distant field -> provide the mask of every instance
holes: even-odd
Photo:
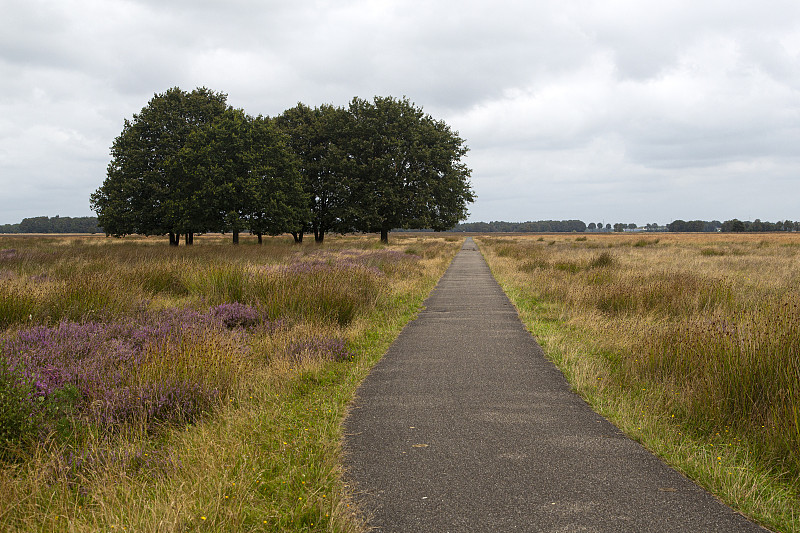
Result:
[[[800,531],[800,349],[800,234],[639,234],[484,236],[476,238],[494,273],[548,353],[588,401],[625,430],[737,508],[780,531]]]
[[[193,247],[170,248],[165,238],[112,239],[101,236],[0,236],[0,531],[359,531],[361,526],[348,508],[348,494],[340,479],[340,423],[357,384],[419,307],[461,245],[460,235],[392,235],[392,245],[381,245],[376,236],[330,237],[323,246],[293,244],[290,238],[268,238],[260,247],[252,237],[233,247],[228,236],[197,237]]]

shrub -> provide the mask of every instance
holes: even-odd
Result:
[[[0,460],[12,461],[18,458],[18,452],[20,447],[35,436],[36,428],[33,388],[18,369],[12,368],[4,358],[0,358]]]
[[[608,252],[603,252],[599,254],[599,255],[592,259],[588,266],[591,268],[604,268],[613,266],[615,261],[613,255]]]
[[[726,255],[726,251],[715,248],[703,248],[700,252],[702,256],[722,256]]]
[[[519,269],[524,272],[529,272],[540,269],[546,269],[550,266],[546,259],[540,258],[535,259],[524,262],[519,264]]]
[[[578,262],[572,261],[565,261],[561,260],[563,261],[558,261],[553,264],[553,267],[557,270],[563,271],[571,273],[576,273],[582,270],[581,266]]]
[[[228,328],[255,326],[262,320],[258,312],[254,307],[236,302],[219,305],[211,309],[212,315]]]

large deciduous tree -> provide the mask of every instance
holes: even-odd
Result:
[[[316,243],[323,243],[326,232],[335,231],[346,232],[343,219],[347,198],[344,176],[344,158],[341,135],[346,129],[347,111],[341,108],[325,105],[313,109],[299,102],[298,105],[285,111],[274,119],[280,128],[287,134],[289,144],[297,157],[304,190],[308,198],[310,211],[310,218],[292,232],[296,242],[302,242],[304,232],[312,230]]]
[[[471,171],[460,159],[469,151],[462,139],[443,122],[432,118],[405,98],[400,100],[390,97],[375,97],[372,102],[358,98],[352,100],[349,107],[349,120],[343,137],[347,142],[348,175],[345,182],[349,195],[345,217],[356,231],[380,232],[382,242],[388,242],[388,232],[394,228],[447,230],[468,216],[467,205],[475,199],[468,179]]]
[[[193,193],[191,204],[196,206],[195,212],[202,227],[216,231],[232,232],[235,244],[240,232],[246,228],[258,235],[260,243],[262,234],[278,235],[296,227],[308,217],[307,202],[293,155],[284,141],[284,137],[270,119],[262,117],[251,118],[241,110],[230,109],[214,121],[196,130],[189,138],[179,157],[182,173],[194,176],[199,185]]]
[[[178,234],[205,230],[199,224],[196,208],[191,199],[199,185],[194,174],[183,171],[178,164],[178,156],[192,133],[222,115],[227,109],[227,95],[200,88],[187,92],[175,87],[162,94],[156,94],[144,108],[130,120],[125,120],[122,132],[115,140],[111,148],[112,157],[104,183],[91,197],[92,208],[97,212],[99,223],[108,234],[121,235],[136,233],[143,234],[170,234],[170,244],[178,245]]]

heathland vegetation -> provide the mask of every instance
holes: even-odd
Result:
[[[313,109],[301,103],[277,117],[251,116],[226,104],[227,95],[202,88],[187,92],[176,87],[156,96],[131,120],[125,120],[122,132],[113,142],[106,180],[90,199],[104,232],[113,235],[169,235],[171,245],[177,245],[182,234],[190,245],[196,233],[232,232],[234,243],[245,229],[259,236],[292,233],[298,243],[306,232],[313,232],[317,242],[322,242],[327,232],[378,232],[385,243],[392,228],[446,230],[467,217],[466,205],[473,201],[468,168],[461,161],[468,151],[464,141],[443,122],[434,119],[406,99],[376,97],[371,101],[354,98],[346,109],[326,106]]]
[[[460,246],[458,237],[402,235],[389,246],[367,237],[334,237],[323,245],[296,245],[291,238],[243,239],[241,246],[231,247],[220,236],[199,236],[193,247],[173,249],[152,238],[58,237],[0,236],[0,531],[358,531],[361,527],[349,508],[347,491],[340,478],[340,424],[356,386],[418,308]]]
[[[476,237],[498,280],[514,302],[529,328],[574,386],[599,412],[736,508],[779,531],[800,532],[800,377],[800,234],[765,235],[623,235]]]

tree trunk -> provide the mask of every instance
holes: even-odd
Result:
[[[294,243],[297,244],[302,244],[303,240],[303,231],[299,231],[301,232],[290,232],[294,239]]]
[[[179,244],[179,234],[173,233],[174,232],[169,232],[169,242],[170,246],[178,246]]]
[[[381,235],[380,239],[382,243],[387,244],[388,244],[388,236],[389,230],[387,229],[381,229]]]
[[[258,232],[257,235],[258,240],[258,244],[261,245],[263,244],[262,235],[262,233]]]
[[[324,236],[325,234],[324,230],[318,230],[320,231],[315,231],[315,243],[320,244],[322,244],[324,240]]]
[[[234,245],[238,245],[239,243],[239,231],[237,230],[233,230],[232,235],[233,233],[233,243]]]
[[[185,244],[188,245],[193,245],[193,232],[189,232],[185,234]]]

